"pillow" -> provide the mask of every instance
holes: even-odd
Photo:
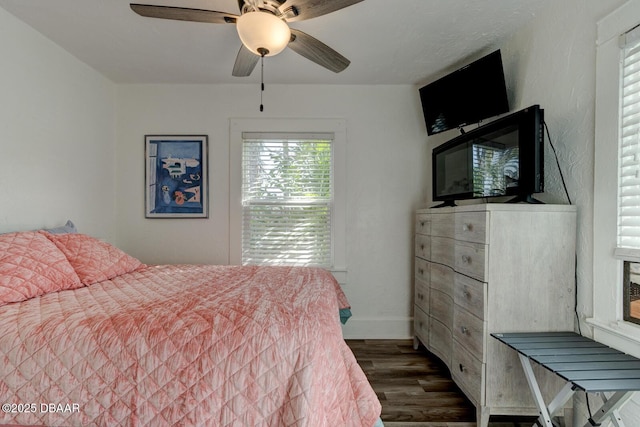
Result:
[[[0,305],[21,301],[51,292],[67,289],[73,289],[81,287],[82,283],[64,254],[49,240],[42,233],[35,231],[9,233],[0,235]]]
[[[68,220],[65,225],[58,227],[46,229],[43,229],[43,231],[54,234],[77,233],[78,232],[77,228],[71,220]]]
[[[64,254],[84,285],[88,285],[147,267],[137,259],[110,244],[84,234],[54,234],[44,233]]]
[[[46,229],[41,228],[36,230],[31,230],[33,231],[37,231],[41,230],[54,234],[73,233],[77,233],[78,231],[74,223],[70,220],[68,220],[65,225],[57,227]],[[7,234],[11,232],[6,232],[8,233],[0,233],[1,234]],[[17,232],[15,231],[10,231],[13,232]]]

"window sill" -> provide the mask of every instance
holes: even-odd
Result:
[[[598,341],[624,352],[632,355],[636,357],[640,357],[640,326],[633,323],[622,321],[614,321],[607,323],[594,318],[586,319],[587,324],[594,329],[594,340]]]

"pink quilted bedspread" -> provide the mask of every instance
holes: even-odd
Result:
[[[343,339],[338,317],[338,308],[348,306],[346,298],[331,275],[320,269],[269,267],[201,266],[176,265],[151,267],[82,288],[57,292],[0,307],[0,397],[1,401],[0,424],[132,426],[373,426],[380,414],[379,401]]]

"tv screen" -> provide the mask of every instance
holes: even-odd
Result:
[[[508,112],[509,108],[503,68],[500,49],[423,87],[419,90],[423,112],[428,134],[432,135],[452,129],[479,122],[484,119]]]
[[[432,159],[433,175],[433,200],[444,201],[451,205],[456,200],[504,196],[516,196],[515,201],[534,201],[530,195],[543,191],[544,183],[543,168],[544,152],[542,124],[544,111],[536,105],[497,120],[459,136],[433,149]]]

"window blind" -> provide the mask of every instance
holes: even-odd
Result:
[[[331,219],[333,208],[333,173],[332,134],[281,134],[243,133],[242,172],[243,176],[242,193],[242,260],[243,264],[311,266],[332,267],[332,240]]]
[[[619,257],[640,256],[640,36],[639,28],[635,28],[621,37],[622,58],[621,79],[620,120],[619,155],[618,226],[618,246],[616,253]]]

